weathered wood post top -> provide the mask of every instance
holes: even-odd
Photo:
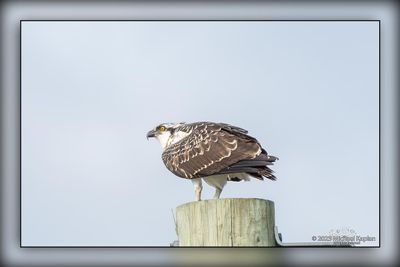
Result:
[[[274,202],[269,200],[254,198],[226,198],[224,199],[216,199],[191,202],[181,205],[176,208],[176,228],[179,241],[179,246],[276,246],[274,231],[275,223],[274,206]]]

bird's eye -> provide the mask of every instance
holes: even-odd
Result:
[[[166,130],[167,129],[163,126],[160,126],[159,129],[160,132],[162,132]]]

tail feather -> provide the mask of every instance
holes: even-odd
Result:
[[[244,160],[240,161],[220,171],[218,174],[239,173],[246,173],[251,176],[258,179],[263,180],[265,178],[273,180],[276,180],[276,176],[273,174],[273,170],[272,170],[266,165],[272,165],[278,158],[274,156],[268,155],[262,153],[254,159]]]
[[[272,180],[276,180],[276,178],[274,174],[273,175],[273,170],[269,169],[271,168],[265,167],[261,169],[260,169],[258,173],[262,177],[264,177]]]

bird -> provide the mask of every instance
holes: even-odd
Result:
[[[161,123],[147,133],[147,139],[152,138],[158,139],[162,148],[162,160],[168,170],[178,177],[191,180],[194,186],[195,200],[200,202],[202,189],[202,179],[209,185],[215,188],[214,199],[219,199],[222,191],[228,181],[238,182],[241,181],[249,181],[252,177],[263,181],[265,177],[271,180],[276,180],[274,173],[268,166],[273,164],[279,157],[269,155],[256,138],[248,135],[248,131],[242,128],[225,123],[218,123],[206,121],[201,122],[185,123],[186,122],[174,123]]]

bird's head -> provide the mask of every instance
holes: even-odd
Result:
[[[148,132],[146,137],[149,138],[154,138],[152,137],[158,138],[161,136],[170,136],[176,127],[173,127],[176,125],[172,123],[163,123],[157,126],[153,129]]]
[[[147,139],[151,138],[155,137],[154,138],[158,139],[164,149],[168,144],[170,138],[178,127],[183,125],[185,123],[162,123],[151,130],[146,134]]]

